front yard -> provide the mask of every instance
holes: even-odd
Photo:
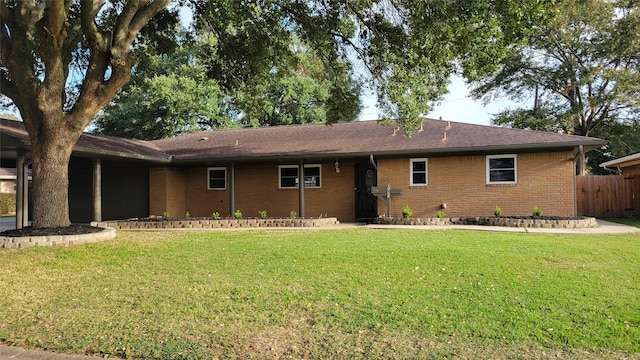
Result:
[[[65,352],[151,359],[256,358],[435,358],[582,358],[640,358],[640,234],[610,236],[518,234],[452,230],[442,231],[349,229],[337,230],[195,232],[119,232],[118,240],[80,246],[0,250],[0,343]]]

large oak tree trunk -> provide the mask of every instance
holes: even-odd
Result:
[[[72,149],[79,135],[75,136],[68,134],[68,130],[56,129],[40,132],[38,136],[31,136],[33,144],[32,149],[32,159],[33,179],[32,183],[33,213],[32,226],[37,228],[48,227],[64,227],[70,225],[68,194],[69,179],[68,174],[68,166]]]

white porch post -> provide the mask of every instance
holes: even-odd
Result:
[[[229,184],[229,209],[230,215],[232,218],[235,212],[235,163],[231,163],[230,165]]]
[[[93,220],[97,222],[102,221],[102,217],[101,188],[101,161],[98,159],[94,159],[93,162]]]
[[[299,198],[299,209],[298,216],[304,218],[305,216],[305,195],[304,191],[305,187],[304,186],[305,179],[304,178],[304,161],[302,160],[299,162],[298,173]]]
[[[24,166],[26,158],[26,154],[24,151],[18,150],[17,154],[16,169],[17,173],[16,178],[16,229],[20,229],[25,226],[23,214],[25,205],[24,200],[24,195],[25,191],[24,182],[25,175],[24,170]],[[27,174],[27,180],[28,178],[28,172]]]

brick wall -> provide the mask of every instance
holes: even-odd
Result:
[[[428,186],[410,186],[410,159],[379,159],[378,164],[378,186],[384,186],[390,181],[392,188],[402,188],[403,195],[391,198],[392,206],[391,216],[400,217],[403,205],[407,203],[414,211],[413,217],[435,217],[442,204],[447,204],[447,208],[443,210],[447,216],[491,216],[496,205],[502,208],[504,216],[515,215],[531,215],[533,206],[539,206],[544,211],[544,215],[567,216],[574,216],[575,193],[574,188],[573,161],[569,152],[558,152],[554,153],[517,154],[517,184],[486,185],[486,156],[437,157],[428,159]],[[382,215],[387,208],[380,201],[377,208]]]
[[[244,217],[258,217],[259,211],[266,210],[269,217],[288,217],[292,210],[299,214],[298,189],[279,189],[278,165],[274,164],[260,165],[240,165],[235,165],[235,208],[241,210]],[[336,174],[334,164],[322,164],[321,173],[321,188],[317,189],[305,188],[305,217],[317,217],[321,214],[336,217],[341,221],[353,221],[355,216],[355,209],[353,185],[354,179],[354,164],[341,163],[341,172]],[[214,212],[219,212],[222,217],[230,216],[229,211],[229,186],[230,168],[227,168],[227,190],[207,190],[207,167],[184,169],[184,210],[189,212],[192,217],[209,217]],[[164,184],[161,179],[167,176],[159,176],[158,185]],[[178,216],[179,212],[169,213],[173,216]],[[151,199],[159,196],[152,194]],[[152,171],[151,178],[156,177]],[[167,199],[166,195],[159,198]],[[155,191],[152,185],[151,192]]]
[[[150,215],[155,215],[159,216],[166,212],[171,216],[180,217],[184,216],[187,209],[185,207],[185,170],[180,168],[157,168],[155,169],[150,169],[149,176],[149,209]]]

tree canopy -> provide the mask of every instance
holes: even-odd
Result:
[[[312,123],[331,123],[356,120],[360,109],[358,81],[352,76],[349,63],[342,63],[342,69],[327,70],[314,51],[294,39],[286,56],[273,59],[270,69],[264,69],[266,75],[261,73],[231,84],[224,78],[234,74],[210,73],[203,64],[225,55],[217,44],[216,37],[209,32],[202,32],[196,36],[188,34],[183,29],[175,32],[175,46],[169,47],[167,53],[162,54],[152,48],[151,41],[138,51],[141,61],[133,70],[132,78],[117,97],[93,122],[96,132],[109,135],[150,140],[168,137],[199,130],[211,130],[244,126],[267,126]],[[245,72],[243,68],[227,69],[232,72]]]
[[[607,137],[614,128],[626,127],[632,132],[640,119],[640,3],[636,1],[567,0],[557,3],[557,13],[549,21],[537,24],[526,37],[526,41],[513,46],[500,63],[498,71],[481,76],[471,77],[474,85],[473,94],[488,100],[501,96],[508,96],[518,100],[532,99],[531,108],[519,109],[510,109],[496,115],[493,120],[494,124],[573,134]],[[620,157],[619,149],[612,149]]]

